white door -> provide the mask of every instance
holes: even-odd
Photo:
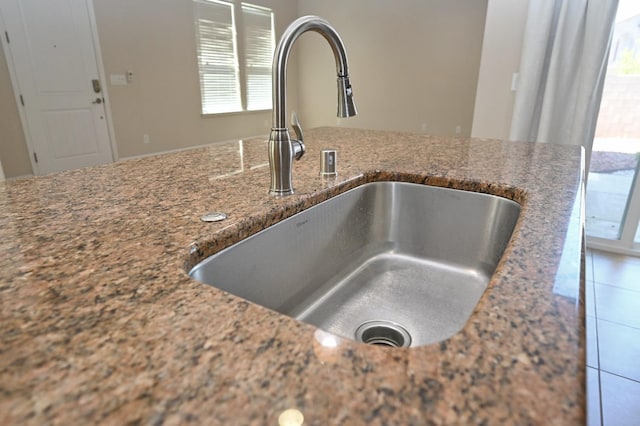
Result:
[[[8,46],[7,56],[13,64],[15,77],[14,86],[18,92],[29,142],[35,162],[36,174],[46,174],[71,169],[113,162],[113,157],[105,113],[104,102],[92,32],[92,17],[86,0],[0,0],[0,9],[6,29],[4,46]]]

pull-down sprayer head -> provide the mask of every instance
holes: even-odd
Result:
[[[348,75],[344,77],[338,76],[338,107],[337,116],[344,118],[356,116],[357,112],[356,107],[353,98],[352,89],[350,84]]]

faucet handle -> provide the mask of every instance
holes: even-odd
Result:
[[[292,122],[291,128],[292,127],[296,135],[297,140],[301,142],[303,142],[303,134],[302,129],[297,115],[294,111],[291,118]]]
[[[296,140],[291,142],[294,144],[295,159],[298,160],[303,156],[306,150],[304,143],[303,136],[303,132],[297,115],[294,111],[292,114],[292,122],[291,126],[296,134]]]

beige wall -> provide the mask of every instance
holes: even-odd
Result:
[[[300,15],[315,14],[328,20],[338,31],[346,45],[355,97],[360,114],[353,118],[339,120],[343,126],[381,129],[419,131],[442,135],[453,135],[457,125],[461,128],[461,135],[470,135],[487,2],[483,0],[352,0],[348,1],[334,0],[299,0]],[[330,47],[316,34],[305,34],[300,41],[298,61],[300,76],[299,97],[302,126],[336,125],[336,113],[335,67]]]
[[[202,117],[200,110],[200,99],[196,53],[196,46],[192,0],[94,0],[97,23],[106,75],[123,74],[130,69],[134,75],[133,82],[125,86],[108,86],[119,157],[126,157],[182,148],[219,141],[268,133],[271,125],[271,112],[255,112]],[[297,17],[296,0],[254,0],[253,3],[266,5],[273,9],[276,15],[276,31],[278,38],[289,22]],[[145,134],[149,135],[151,143],[145,144],[142,139]],[[295,89],[291,96],[295,104]]]
[[[275,9],[278,37],[287,25],[298,16],[313,13],[328,19],[339,31],[347,47],[359,116],[341,120],[341,126],[417,131],[451,136],[460,125],[462,135],[470,135],[473,120],[473,135],[501,137],[510,124],[513,94],[510,90],[511,74],[519,65],[518,35],[524,26],[527,0],[490,0],[484,51],[481,45],[488,0],[405,0],[401,2],[388,0],[322,0],[255,0]],[[134,81],[126,86],[108,86],[119,156],[126,157],[181,148],[240,137],[267,133],[272,118],[269,112],[202,117],[200,112],[192,0],[94,0],[98,28],[106,76],[134,71]],[[289,71],[290,110],[300,101],[299,113],[304,128],[336,124],[335,68],[329,46],[316,34],[305,34],[295,48]],[[5,59],[0,51],[0,155],[7,177],[31,174],[29,158],[12,93]],[[143,144],[143,134],[150,135],[151,144]],[[480,65],[481,52],[487,56]]]
[[[9,72],[3,49],[0,47],[0,158],[5,177],[13,177],[32,174],[32,169],[15,99]]]
[[[511,90],[512,74],[517,73],[519,69],[523,38],[528,8],[529,0],[489,0],[488,5],[479,76],[475,104],[472,132],[473,137],[507,139],[509,135],[515,98],[515,92]]]

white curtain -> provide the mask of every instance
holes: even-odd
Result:
[[[584,146],[587,154],[587,168],[593,141],[608,59],[608,53],[619,0],[530,0],[520,67],[520,73],[510,134],[512,140],[545,142],[578,145]]]

